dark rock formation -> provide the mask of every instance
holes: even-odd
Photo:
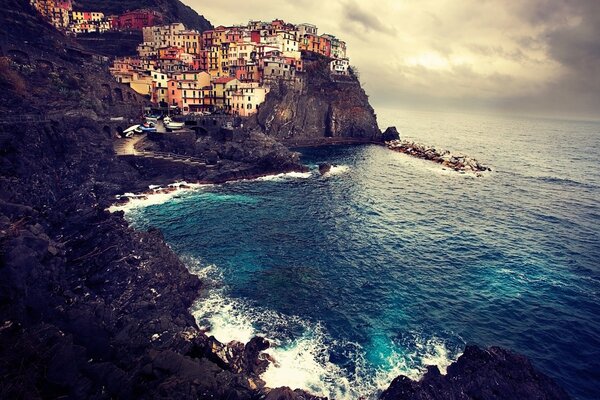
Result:
[[[305,68],[307,72],[299,74],[300,82],[281,82],[273,86],[258,114],[257,121],[266,133],[289,145],[304,145],[334,143],[380,141],[381,136],[373,108],[369,105],[368,97],[355,76],[345,77],[332,77],[329,73],[329,59],[314,55],[314,60],[305,59]]]
[[[531,399],[557,400],[569,399],[569,396],[548,377],[536,371],[527,358],[497,347],[491,347],[487,351],[474,346],[467,346],[464,353],[459,357],[457,361],[448,367],[446,375],[442,375],[436,366],[429,367],[423,378],[417,382],[413,381],[405,376],[400,376],[395,379],[387,390],[380,396],[380,400],[474,400],[478,399],[495,400]]]
[[[257,397],[263,383],[258,377],[268,362],[261,353],[266,344],[259,338],[246,345],[223,345],[199,332],[188,309],[199,293],[200,283],[169,248],[158,231],[140,232],[130,229],[120,213],[111,214],[104,210],[112,203],[115,194],[142,188],[150,182],[162,184],[199,172],[170,163],[145,169],[137,161],[113,155],[114,133],[139,117],[143,99],[111,78],[99,60],[41,20],[26,2],[14,0],[0,17],[3,56],[0,61],[0,111],[3,116],[0,126],[0,276],[0,398],[199,398],[208,397],[246,399]],[[294,156],[272,139],[258,133],[247,140],[250,146],[235,150],[239,143],[211,143],[218,158],[227,160],[206,179],[226,179],[233,176],[276,170],[281,164],[294,165]]]
[[[323,163],[318,165],[319,171],[321,175],[323,175],[327,173],[331,170],[332,166],[331,164],[327,163]]]
[[[400,135],[396,128],[397,127],[389,127],[383,132],[382,136],[382,140],[386,142],[396,140],[400,140]]]
[[[137,54],[137,47],[143,40],[142,31],[133,31],[117,32],[92,33],[82,34],[78,35],[75,39],[79,44],[93,51],[103,55],[114,57],[132,56]]]
[[[0,67],[0,114],[0,251],[0,398],[87,398],[270,399],[316,399],[305,392],[285,388],[269,390],[258,377],[267,367],[266,341],[258,338],[246,344],[237,343],[223,344],[199,331],[188,309],[197,296],[201,283],[169,248],[156,228],[143,233],[130,228],[120,213],[110,214],[105,209],[113,202],[115,194],[143,189],[150,183],[163,184],[188,177],[218,181],[255,174],[298,168],[296,156],[261,132],[250,131],[225,141],[199,136],[194,143],[194,154],[221,163],[212,171],[181,164],[115,156],[113,149],[114,133],[139,116],[144,100],[130,90],[115,83],[95,56],[51,28],[34,13],[27,1],[8,0],[0,19],[0,33],[3,39]],[[500,387],[508,393],[537,395],[534,389],[558,390],[522,358],[505,356],[504,364],[484,355],[464,358],[478,361],[449,369],[467,391],[481,388],[481,394],[493,396],[483,389]],[[190,138],[151,144],[178,152]],[[385,396],[392,396],[403,388],[401,377]],[[368,108],[362,115],[371,122],[372,109]],[[491,371],[479,376],[478,371]]]
[[[304,391],[296,389],[297,390],[292,390],[287,387],[283,387],[268,391],[268,392],[264,398],[264,400],[325,400],[325,398],[315,396],[308,393]]]

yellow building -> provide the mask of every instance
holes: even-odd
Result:
[[[199,32],[195,31],[183,31],[175,35],[176,46],[184,49],[186,53],[191,54],[199,54],[202,49],[202,36]]]

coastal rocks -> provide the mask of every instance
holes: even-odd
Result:
[[[442,375],[437,367],[433,366],[428,367],[427,372],[420,381],[414,381],[405,376],[399,376],[391,383],[390,387],[381,394],[380,400],[445,400],[449,399],[464,400],[487,399],[485,400],[518,399],[566,400],[570,397],[550,378],[536,371],[527,358],[498,347],[492,347],[486,350],[475,346],[467,346],[464,352],[457,361],[448,367],[446,375]]]
[[[332,165],[328,163],[323,163],[318,165],[319,171],[319,172],[322,176],[331,171]]]
[[[389,149],[415,157],[435,162],[440,164],[449,169],[459,172],[466,172],[479,173],[487,171],[491,171],[491,169],[481,164],[477,160],[461,155],[453,155],[448,151],[439,151],[434,148],[407,141],[395,140],[390,141],[385,141],[386,145]]]
[[[326,398],[314,396],[302,390],[297,389],[292,391],[289,387],[282,387],[268,391],[263,400],[326,400]]]
[[[389,127],[383,132],[382,137],[383,142],[388,142],[400,140],[400,133],[398,132],[396,127]]]

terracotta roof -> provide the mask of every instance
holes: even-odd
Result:
[[[230,77],[221,77],[214,80],[214,83],[220,84],[225,83],[227,83],[235,79],[236,78]]]

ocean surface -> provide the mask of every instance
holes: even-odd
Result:
[[[442,371],[461,354],[466,343],[503,346],[529,356],[536,367],[552,377],[576,399],[599,399],[600,391],[600,123],[421,112],[391,111],[379,117],[381,126],[394,122],[405,138],[467,155],[494,169],[480,178],[445,170],[440,166],[376,146],[303,149],[303,162],[313,170],[306,174],[290,174],[199,188],[128,205],[127,216],[136,228],[159,227],[172,247],[206,283],[193,311],[199,325],[222,341],[247,340],[260,333],[276,345],[269,351],[277,361],[263,376],[270,387],[284,385],[342,399],[374,396],[401,373],[417,379],[427,364],[437,364]],[[337,164],[329,174],[321,177],[315,169],[320,161]]]

